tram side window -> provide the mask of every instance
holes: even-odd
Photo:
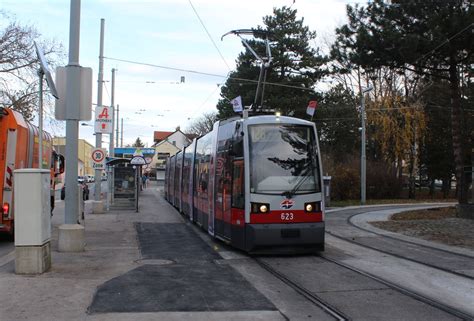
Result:
[[[234,160],[233,176],[232,197],[232,207],[242,209],[244,209],[245,202],[244,181],[244,171],[243,160]]]
[[[232,149],[232,155],[236,158],[243,157],[243,137],[240,128],[241,125],[238,122],[236,125],[236,129],[233,136]]]

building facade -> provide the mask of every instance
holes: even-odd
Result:
[[[92,151],[95,147],[84,139],[78,139],[78,176],[90,175],[94,175],[94,170],[92,167],[92,158],[91,160]],[[65,156],[65,151],[66,137],[53,137],[53,145],[56,151]]]

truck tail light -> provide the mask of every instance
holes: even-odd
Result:
[[[9,207],[10,207],[9,203],[7,203],[5,202],[2,207],[3,217],[8,217],[9,215]]]

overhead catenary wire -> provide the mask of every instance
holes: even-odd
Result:
[[[110,95],[108,89],[104,81],[103,86],[104,87],[108,97],[109,97],[110,100],[111,96]]]
[[[231,69],[221,52],[210,34],[204,23],[194,6],[191,0],[188,0],[189,3],[198,19],[206,33],[215,48],[226,66],[227,66],[228,70],[231,71]]]
[[[188,116],[188,120],[192,119],[197,113],[201,111],[200,109],[204,106],[211,97],[215,94],[219,87],[220,86],[216,86],[213,90],[200,105],[193,114],[189,117]]]
[[[163,69],[177,71],[194,74],[213,77],[224,78],[228,78],[234,80],[245,82],[254,83],[258,83],[258,80],[247,79],[243,78],[229,76],[197,71],[195,70],[185,69],[173,67],[141,62],[134,61],[123,59],[108,57],[103,57],[104,59],[121,62],[146,66]],[[308,88],[278,83],[269,82],[265,82],[265,85],[277,86],[281,87],[297,89],[308,91],[313,91],[314,93],[314,88]]]
[[[461,34],[468,30],[469,28],[474,27],[474,23],[470,23],[470,24],[452,36],[444,41],[433,49],[425,54],[419,58],[415,60],[415,63],[420,60],[424,59],[425,57],[430,55],[440,48],[442,47]]]

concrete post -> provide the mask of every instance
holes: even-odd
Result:
[[[105,20],[101,18],[100,41],[99,66],[98,80],[97,101],[97,107],[102,107],[103,83],[103,63],[104,41],[104,32]],[[104,205],[101,199],[101,178],[102,170],[95,170],[95,190],[93,206],[93,213],[99,214],[104,212]],[[97,132],[95,136],[96,136],[96,147],[101,149],[102,145],[102,133]]]
[[[117,103],[116,113],[117,111],[115,126],[116,124],[116,138],[115,147],[118,147],[119,145],[119,106]]]
[[[60,251],[84,251],[84,229],[81,225],[77,224],[78,206],[78,187],[77,183],[78,167],[78,119],[66,119],[66,185],[67,187],[65,209],[65,223],[59,227],[59,232],[58,247]],[[67,90],[66,105],[69,110],[75,110],[79,109],[80,79],[80,73],[76,70],[80,68],[79,61],[80,23],[80,18],[81,0],[71,0],[70,17],[69,61],[68,65],[67,82]]]

